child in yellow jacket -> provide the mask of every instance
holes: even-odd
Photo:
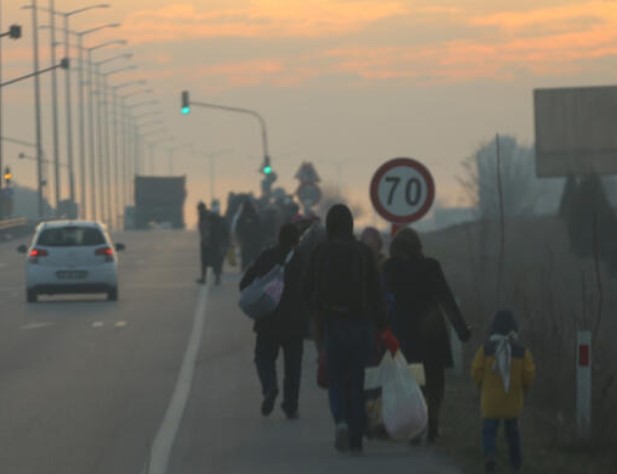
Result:
[[[496,473],[496,442],[499,425],[503,421],[509,452],[510,462],[514,473],[519,473],[522,463],[522,456],[519,423],[519,418],[523,407],[524,395],[533,383],[536,369],[530,351],[518,343],[518,326],[512,313],[507,310],[501,310],[494,315],[487,340],[478,350],[472,363],[471,373],[473,381],[478,385],[481,391],[482,439],[486,473]]]

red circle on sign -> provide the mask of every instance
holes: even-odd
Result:
[[[401,157],[388,161],[378,168],[371,181],[370,190],[370,195],[371,201],[376,211],[385,219],[393,223],[404,224],[413,222],[418,220],[428,212],[433,203],[435,192],[434,182],[432,176],[427,168],[422,164],[414,159]],[[379,186],[382,179],[387,172],[394,168],[403,166],[413,168],[423,179],[427,188],[425,201],[421,207],[409,215],[403,216],[391,213],[382,203],[379,198]]]

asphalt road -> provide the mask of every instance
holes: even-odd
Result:
[[[278,410],[266,420],[259,413],[260,395],[252,360],[253,337],[249,322],[236,308],[238,274],[228,273],[220,287],[195,285],[197,251],[195,234],[187,232],[159,231],[155,232],[118,234],[114,240],[128,245],[120,260],[120,301],[108,303],[103,296],[61,296],[43,299],[38,304],[25,304],[23,257],[14,250],[20,242],[0,243],[0,472],[15,474],[140,474],[338,472],[368,473],[383,469],[427,473],[457,473],[457,469],[428,448],[386,443],[367,443],[364,456],[355,459],[335,454],[332,445],[333,431],[327,410],[326,395],[314,383],[314,350],[307,342],[300,419],[289,423]]]

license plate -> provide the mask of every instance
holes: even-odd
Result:
[[[88,273],[87,271],[76,271],[70,270],[72,271],[60,271],[56,272],[57,277],[60,279],[84,279],[87,277]]]

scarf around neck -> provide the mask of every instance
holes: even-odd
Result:
[[[494,372],[499,372],[505,392],[508,393],[510,388],[511,380],[511,362],[512,344],[516,341],[518,337],[516,333],[513,331],[507,335],[499,334],[492,334],[489,339],[489,341],[495,344],[495,361],[492,368]]]

